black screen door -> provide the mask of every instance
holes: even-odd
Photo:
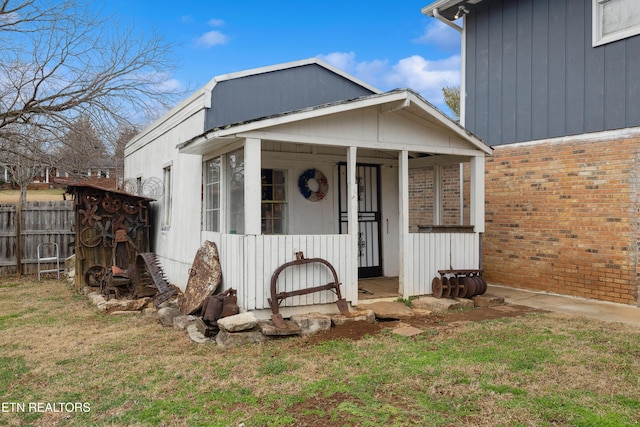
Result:
[[[356,164],[356,175],[358,202],[358,278],[382,276],[381,235],[380,192],[380,165]],[[348,223],[347,164],[339,163],[339,201],[340,233],[347,233]]]

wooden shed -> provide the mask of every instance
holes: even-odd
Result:
[[[137,254],[149,252],[150,248],[149,232],[151,223],[149,205],[152,199],[131,194],[113,189],[107,189],[88,184],[69,185],[67,192],[73,195],[75,214],[75,242],[76,268],[75,285],[77,289],[87,286],[96,286],[94,273],[115,267],[125,271],[135,264]]]

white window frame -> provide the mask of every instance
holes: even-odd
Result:
[[[202,228],[204,231],[221,232],[223,205],[222,195],[224,166],[224,156],[218,156],[205,159],[203,167],[203,181],[204,185],[203,192],[203,215]],[[208,182],[207,178],[208,162],[216,161],[218,163],[220,170],[217,182]],[[214,184],[218,185],[218,198],[217,208],[208,209],[209,203],[209,186]],[[214,230],[208,227],[209,222],[208,218],[209,212],[218,211],[218,220]]]
[[[634,26],[616,31],[606,35],[603,34],[603,25],[605,9],[605,5],[608,3],[617,1],[619,0],[592,0],[592,46],[594,47],[602,45],[627,38],[636,35],[640,34],[640,23],[634,25]]]
[[[288,178],[286,169],[272,168],[262,168],[261,173],[269,172],[272,173],[276,172],[280,173],[283,179],[282,183],[273,183],[268,184],[263,181],[262,186],[261,211],[261,228],[262,234],[271,235],[277,234],[286,235],[288,231],[288,203],[287,188]],[[267,212],[265,208],[271,213],[273,213],[274,205],[279,205],[281,209],[281,217],[272,219],[264,216]],[[282,229],[280,233],[274,233],[274,220],[280,220],[282,225]],[[281,187],[282,191],[282,198],[278,199],[275,198],[275,187]],[[267,192],[271,194],[271,198],[266,196]],[[271,191],[268,190],[270,187]]]
[[[163,167],[163,212],[162,229],[165,230],[169,229],[171,224],[172,202],[172,174],[173,176],[172,164],[168,164]]]

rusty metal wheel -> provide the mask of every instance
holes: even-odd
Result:
[[[121,199],[119,197],[115,196],[110,196],[106,194],[102,201],[102,205],[103,209],[110,213],[114,213],[120,210],[122,203]]]
[[[447,298],[450,296],[451,290],[449,280],[447,277],[443,277],[442,280],[443,291],[442,294],[443,297]]]
[[[465,282],[467,286],[467,290],[465,298],[471,298],[475,295],[476,289],[475,281],[470,277],[464,277]]]
[[[98,246],[102,242],[103,238],[102,233],[95,227],[84,227],[81,231],[79,237],[80,241],[83,246],[91,248]]]
[[[480,281],[482,285],[482,288],[480,293],[478,294],[480,295],[484,294],[487,290],[487,282],[482,276],[478,276],[478,278]]]
[[[431,284],[432,288],[432,293],[435,298],[440,298],[442,297],[443,289],[442,283],[440,278],[438,277],[434,277]]]
[[[89,267],[85,273],[85,281],[87,286],[94,287],[102,287],[103,282],[105,278],[106,272],[107,272],[105,267],[101,265],[95,265],[90,267]]]
[[[462,276],[457,276],[456,279],[458,283],[458,297],[460,298],[464,298],[466,297],[467,287],[466,282],[464,281]]]
[[[450,298],[454,298],[458,297],[460,288],[458,279],[456,277],[452,277],[449,279],[450,291]]]

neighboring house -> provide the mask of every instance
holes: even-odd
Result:
[[[638,270],[640,235],[639,210],[640,138],[640,2],[635,0],[439,0],[425,7],[422,12],[454,26],[451,21],[463,15],[462,46],[461,124],[496,149],[486,168],[486,230],[483,242],[483,265],[488,280],[494,283],[635,305],[639,305]]]
[[[154,249],[170,281],[185,289],[195,253],[204,240],[216,242],[220,255],[224,287],[238,289],[238,305],[245,310],[268,310],[271,277],[279,266],[295,259],[295,253],[301,251],[306,258],[325,258],[337,271],[342,294],[353,306],[358,304],[358,277],[373,276],[398,277],[398,296],[428,295],[438,268],[478,269],[480,238],[484,222],[483,178],[485,157],[491,149],[409,89],[381,92],[317,59],[310,59],[217,77],[130,141],[125,150],[125,178],[131,180],[163,179],[164,192],[155,205]],[[431,232],[412,233],[420,224],[409,224],[410,172],[416,168],[444,169],[453,164],[457,185],[445,182],[437,172],[428,192],[425,183],[411,190],[433,199],[429,206],[437,206],[428,225]],[[334,279],[321,264],[290,269],[279,277],[277,289],[291,291],[326,284]],[[335,310],[335,297],[329,290],[288,299],[283,304],[285,312],[293,306],[332,304],[325,307]],[[461,199],[466,199],[467,226],[454,230],[437,227],[441,211],[458,209],[457,219],[462,217]],[[461,190],[460,164],[468,165],[470,184]],[[454,186],[460,191],[453,203],[437,192]]]

